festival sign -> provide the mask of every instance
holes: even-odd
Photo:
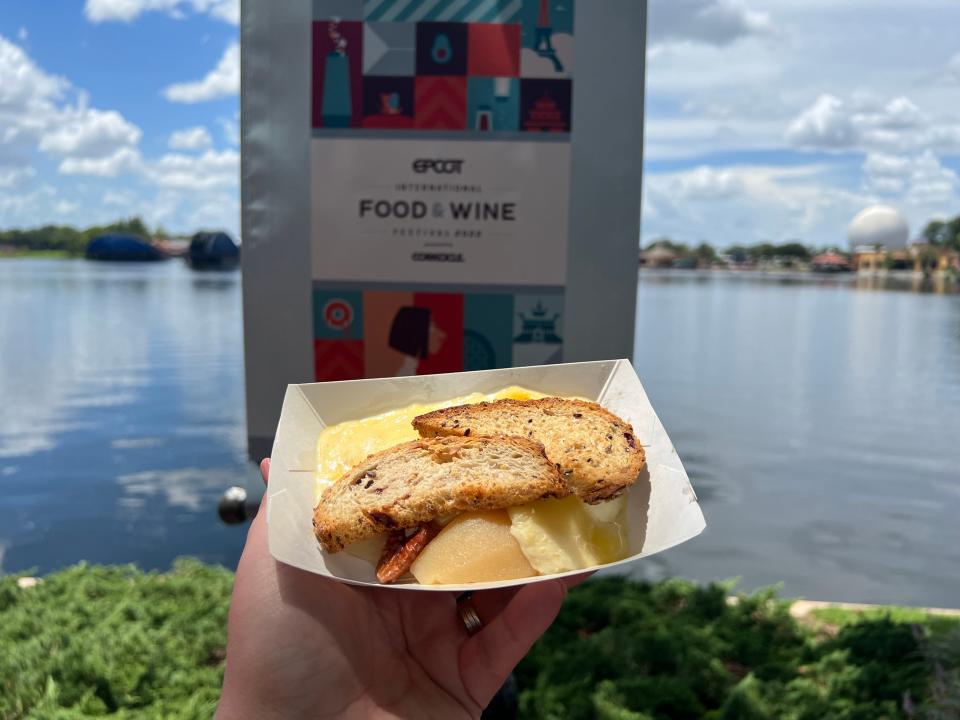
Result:
[[[563,344],[563,288],[566,277],[574,53],[574,0],[494,2],[487,0],[378,0],[355,4],[350,14],[342,2],[315,1],[312,26],[311,141],[311,192],[315,333],[315,379],[323,381],[481,369],[561,361]],[[456,285],[456,291],[436,291],[436,285]]]
[[[283,383],[417,375],[544,364],[632,355],[641,168],[645,3],[635,0],[319,0],[281,3],[247,0],[242,11],[242,121],[244,284],[250,436],[266,439],[277,416]],[[276,396],[276,408],[263,409],[264,398]]]

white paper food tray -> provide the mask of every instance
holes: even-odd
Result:
[[[626,564],[676,546],[700,534],[706,523],[683,465],[654,410],[630,361],[616,360],[422,376],[291,385],[287,388],[272,454],[268,492],[267,514],[269,546],[273,556],[281,562],[347,583],[400,590],[465,591],[521,585],[584,572],[584,570],[512,580],[455,585],[422,585],[414,582],[383,585],[377,580],[372,564],[344,552],[329,555],[321,549],[313,533],[312,516],[314,501],[317,438],[324,427],[348,420],[360,419],[416,403],[436,402],[473,393],[492,393],[514,384],[550,395],[583,397],[594,400],[630,423],[646,452],[646,468],[627,496],[629,555],[626,559],[589,569],[608,568]]]

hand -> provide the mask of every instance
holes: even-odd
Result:
[[[479,634],[469,637],[457,612],[455,594],[354,587],[276,562],[268,551],[265,512],[260,511],[252,524],[238,568],[229,615],[225,678],[217,718],[224,720],[235,718],[478,718],[510,672],[557,616],[567,589],[584,578],[540,582],[516,588],[476,592],[471,599],[484,625]],[[269,476],[269,458],[260,465],[265,482]]]

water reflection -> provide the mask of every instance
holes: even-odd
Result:
[[[702,580],[740,577],[747,588],[784,581],[786,593],[808,597],[937,605],[955,605],[960,554],[955,527],[960,508],[956,430],[960,425],[960,295],[924,293],[858,278],[761,277],[738,273],[643,273],[638,294],[636,353],[640,375],[695,484],[709,524],[702,538],[633,566],[634,573],[653,580],[678,574]],[[133,267],[66,261],[0,260],[0,505],[0,572],[35,567],[41,572],[84,559],[165,568],[177,555],[190,554],[212,562],[235,563],[245,534],[216,520],[216,503],[224,487],[239,484],[259,493],[258,473],[245,459],[240,275],[195,275],[178,263]]]
[[[824,288],[850,288],[867,291],[902,291],[929,294],[960,294],[960,279],[942,274],[927,276],[921,273],[903,272],[870,274],[848,273],[824,275],[794,272],[782,272],[675,270],[643,269],[640,275],[646,283],[655,285],[684,283],[701,285],[715,282],[777,285],[784,286],[812,286]]]
[[[256,470],[245,459],[241,317],[238,274],[198,278],[177,262],[143,266],[98,264],[76,261],[7,260],[0,263],[0,305],[6,309],[0,327],[0,350],[4,368],[0,383],[0,482],[1,544],[5,545],[2,570],[36,567],[42,571],[87,558],[94,562],[137,562],[146,567],[165,567],[177,554],[195,554],[212,561],[234,564],[238,556],[243,533],[219,524],[214,511],[222,489],[235,484],[257,486]]]
[[[741,577],[744,588],[784,582],[786,592],[816,598],[950,605],[956,604],[955,569],[960,561],[960,546],[951,540],[960,505],[955,431],[960,422],[960,296],[868,291],[880,286],[861,287],[852,279],[825,283],[789,277],[773,280],[732,273],[642,273],[638,295],[637,366],[650,396],[684,461],[702,502],[709,526],[702,537],[634,570],[639,574],[678,573],[701,579]]]

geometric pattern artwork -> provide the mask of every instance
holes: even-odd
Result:
[[[391,131],[458,131],[466,133],[503,133],[505,139],[519,139],[515,133],[570,133],[572,109],[573,10],[576,0],[314,0],[312,63],[312,127],[316,129],[336,128],[338,134],[356,135],[368,130]]]
[[[362,340],[333,340],[315,339],[314,344],[314,378],[319,381],[332,381],[361,379],[365,376],[364,369],[364,344]]]
[[[469,76],[492,77],[515,77],[520,75],[521,26],[516,24],[470,24],[468,32],[468,72]]]
[[[467,75],[468,25],[461,23],[417,23],[416,28],[416,72],[418,76],[463,76]]]
[[[367,76],[382,76],[386,75],[405,76],[414,76],[416,63],[415,53],[416,27],[408,23],[377,23],[364,23],[363,50],[363,73]]]
[[[313,45],[312,68],[312,127],[358,127],[360,121],[362,74],[362,22],[331,22],[314,22],[312,28]]]
[[[362,293],[358,291],[324,291],[316,290],[313,295],[314,323],[314,339],[351,339],[358,340],[363,338]]]
[[[506,23],[519,21],[523,8],[523,0],[429,0],[425,2],[414,0],[363,0],[363,18],[368,21],[374,20],[414,22],[467,22]]]
[[[415,88],[415,119],[414,126],[419,129],[448,130],[463,130],[466,126],[467,82],[466,77],[417,77]]]
[[[560,362],[563,351],[563,295],[547,293],[525,294],[475,293],[471,294],[361,290],[331,290],[316,288],[314,292],[314,344],[315,380],[324,381],[477,370]]]
[[[571,129],[571,84],[569,80],[561,80],[531,79],[523,78],[521,82],[520,103],[520,126],[523,131],[534,132],[568,133]]]
[[[363,91],[364,95],[362,127],[384,129],[410,129],[413,125],[415,100],[414,95],[414,77],[389,76],[369,76],[364,78]]]
[[[467,371],[493,369],[510,364],[512,356],[514,307],[514,299],[513,295],[489,294],[473,294],[465,296],[464,307],[464,364],[463,369]]]
[[[519,122],[519,106],[520,82],[518,78],[502,77],[491,78],[485,77],[468,77],[467,127],[476,131],[517,131]]]
[[[573,3],[566,0],[524,0],[520,20],[522,31],[521,76],[526,77],[551,78],[571,78],[573,58]]]

